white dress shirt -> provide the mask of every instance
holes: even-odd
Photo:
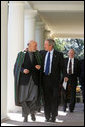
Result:
[[[54,49],[50,51],[50,64],[49,75],[51,72],[52,62]],[[46,67],[47,59],[49,51],[46,53],[44,65],[44,73],[46,69]]]
[[[72,65],[72,75],[74,72],[74,58],[70,58],[69,58],[67,66],[67,72],[69,75],[69,71],[70,59],[71,59]]]

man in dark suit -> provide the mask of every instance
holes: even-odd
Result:
[[[63,106],[65,112],[66,110],[68,98],[68,93],[70,97],[69,101],[70,105],[69,103],[69,108],[70,112],[73,112],[75,106],[76,96],[76,91],[77,81],[77,77],[79,77],[79,63],[78,59],[74,58],[75,54],[75,53],[74,49],[70,49],[68,53],[69,58],[65,58],[64,65],[64,77],[65,75],[64,81],[67,82],[67,86],[65,90],[63,87],[63,94],[64,108]]]
[[[82,91],[83,97],[83,103],[84,101],[84,59],[83,59],[81,60],[80,61],[80,74],[79,79]]]
[[[56,118],[56,117],[58,114],[58,101],[59,97],[58,99],[59,95],[59,86],[61,78],[61,73],[63,70],[63,54],[55,50],[54,49],[54,45],[55,43],[53,39],[47,39],[46,41],[45,39],[45,43],[44,46],[45,50],[41,51],[41,53],[43,60],[43,67],[42,65],[43,71],[43,84],[42,84],[44,96],[44,109],[46,121],[48,121],[55,122]]]

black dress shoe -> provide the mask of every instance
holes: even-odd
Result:
[[[50,122],[55,122],[55,119],[51,119]]]
[[[41,111],[41,107],[39,107],[38,110],[39,113]]]
[[[46,119],[45,122],[50,122],[50,120],[48,119]]]
[[[72,112],[75,110],[70,108],[69,107],[69,111]]]
[[[73,110],[70,110],[70,112],[73,112]]]
[[[64,106],[63,109],[64,112],[66,112],[66,110],[67,106]]]
[[[28,117],[25,117],[24,120],[24,122],[28,122]]]
[[[35,114],[31,114],[31,119],[34,121],[36,121]]]
[[[66,108],[63,108],[63,111],[66,112]]]

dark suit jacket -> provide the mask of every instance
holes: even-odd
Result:
[[[71,75],[70,78],[72,78],[72,82],[77,85],[77,77],[79,77],[80,69],[79,64],[79,60],[75,58],[74,59],[74,74]],[[67,66],[69,58],[65,58],[64,61],[64,77],[68,77],[69,78],[69,75],[67,73]]]
[[[83,87],[84,85],[84,59],[82,60],[80,60],[80,75],[79,77],[80,83]]]
[[[38,63],[36,59],[32,60],[34,61],[32,63],[29,56],[29,54],[27,51],[24,59],[24,64],[23,62],[22,67],[20,75],[19,84],[22,85],[28,85],[30,78],[30,77],[32,74],[32,78],[36,86],[37,85],[39,84],[39,72],[35,67],[35,65],[38,65]],[[25,74],[23,73],[23,69],[27,69],[31,72],[29,74]]]
[[[50,77],[52,81],[52,87],[55,86],[55,87],[59,86],[59,85],[61,81],[62,76],[61,78],[61,76],[63,73],[64,61],[63,54],[55,50],[54,50],[52,62],[51,75]],[[43,50],[44,51],[40,51],[40,52],[42,56],[43,61],[42,64],[42,71],[44,71],[44,66],[45,58],[47,51]]]

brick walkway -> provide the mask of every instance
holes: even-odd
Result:
[[[66,110],[68,111],[64,112],[63,113],[62,108],[60,105],[58,113],[59,114],[57,118],[56,117],[56,122],[54,123],[45,122],[44,112],[43,110],[39,113],[36,114],[36,122],[32,122],[30,116],[28,116],[28,118],[29,122],[27,123],[23,123],[23,119],[21,113],[9,113],[8,115],[10,119],[5,121],[0,125],[3,126],[84,126],[84,113],[83,108],[84,110],[84,105],[81,103],[77,103],[75,107],[75,109],[73,113],[70,113],[68,109]]]

